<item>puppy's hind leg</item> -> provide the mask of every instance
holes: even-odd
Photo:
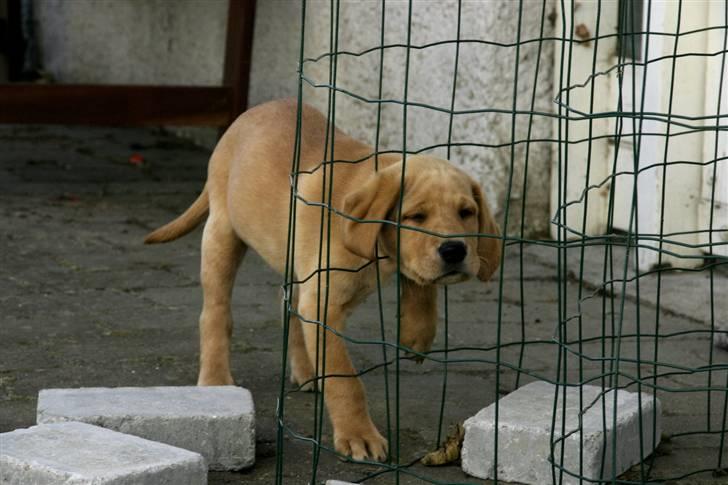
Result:
[[[207,221],[203,232],[201,266],[201,280],[204,300],[200,320],[200,369],[197,385],[224,385],[233,384],[229,361],[230,341],[232,330],[231,295],[238,267],[247,247],[236,235],[226,217],[215,217],[212,213]]]

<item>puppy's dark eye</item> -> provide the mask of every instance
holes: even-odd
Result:
[[[471,209],[467,208],[464,208],[459,211],[459,216],[463,219],[465,219],[471,217],[475,215],[475,211]]]
[[[404,221],[411,221],[417,223],[421,223],[425,221],[427,216],[423,213],[413,213],[415,214],[410,214],[403,217]]]

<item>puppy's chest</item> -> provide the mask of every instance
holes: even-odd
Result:
[[[373,262],[352,275],[346,285],[348,288],[340,293],[343,298],[346,302],[341,302],[348,306],[353,307],[358,305],[362,302],[371,294],[376,291],[379,285],[385,285],[391,278],[393,271],[390,265],[380,263],[378,272],[376,266]]]

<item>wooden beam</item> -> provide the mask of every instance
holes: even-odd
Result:
[[[233,91],[231,87],[145,86],[103,85],[50,85],[28,84],[0,84],[0,123],[45,123],[98,125],[199,125],[224,127],[230,122]]]
[[[249,79],[252,49],[255,14],[256,0],[229,0],[226,48],[223,85],[232,88],[232,99],[230,115],[230,123],[236,119],[238,115],[247,109],[248,99]]]

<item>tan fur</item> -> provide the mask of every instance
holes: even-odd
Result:
[[[190,232],[204,220],[208,213],[209,208],[207,192],[205,187],[202,192],[189,208],[181,215],[176,219],[147,235],[144,240],[144,244],[153,244],[167,242],[178,238]]]
[[[199,385],[231,384],[229,349],[232,326],[230,299],[237,268],[248,246],[253,248],[273,268],[282,274],[286,262],[291,161],[296,128],[296,101],[284,100],[259,105],[240,116],[221,139],[210,160],[206,187],[200,197],[181,217],[149,235],[146,242],[169,241],[192,230],[210,209],[202,240],[201,282],[205,296],[200,322],[201,347]],[[291,378],[298,384],[316,381],[315,368],[325,377],[325,401],[333,425],[336,450],[357,459],[385,460],[388,446],[369,416],[363,387],[341,338],[313,323],[300,322],[326,319],[326,325],[342,333],[347,315],[377,286],[374,265],[365,265],[379,249],[381,273],[385,279],[396,270],[397,232],[393,224],[357,222],[332,213],[330,239],[319,240],[322,211],[326,235],[328,231],[328,210],[298,200],[296,204],[295,278],[301,282],[293,296],[294,315],[290,319]],[[333,179],[330,204],[336,210],[359,219],[394,221],[398,217],[403,164],[399,155],[387,154],[379,156],[379,172],[374,171],[373,149],[335,129],[333,160],[364,160],[356,164],[342,163],[327,171],[325,188],[321,163],[324,158],[326,119],[313,108],[303,105],[298,195],[310,203],[330,202],[326,195]],[[402,287],[401,344],[417,352],[428,352],[436,333],[436,285],[454,283],[476,276],[485,281],[498,267],[502,244],[499,238],[456,237],[446,238],[402,229],[399,248],[400,264],[404,278]],[[406,158],[402,223],[444,236],[469,233],[500,234],[480,188],[471,178],[448,162],[420,154]],[[445,264],[437,250],[444,241],[460,240],[467,248],[465,259],[454,270]],[[329,271],[329,295],[318,287],[319,247],[323,246],[323,268],[364,268],[359,272]],[[317,364],[317,331],[321,347]]]

